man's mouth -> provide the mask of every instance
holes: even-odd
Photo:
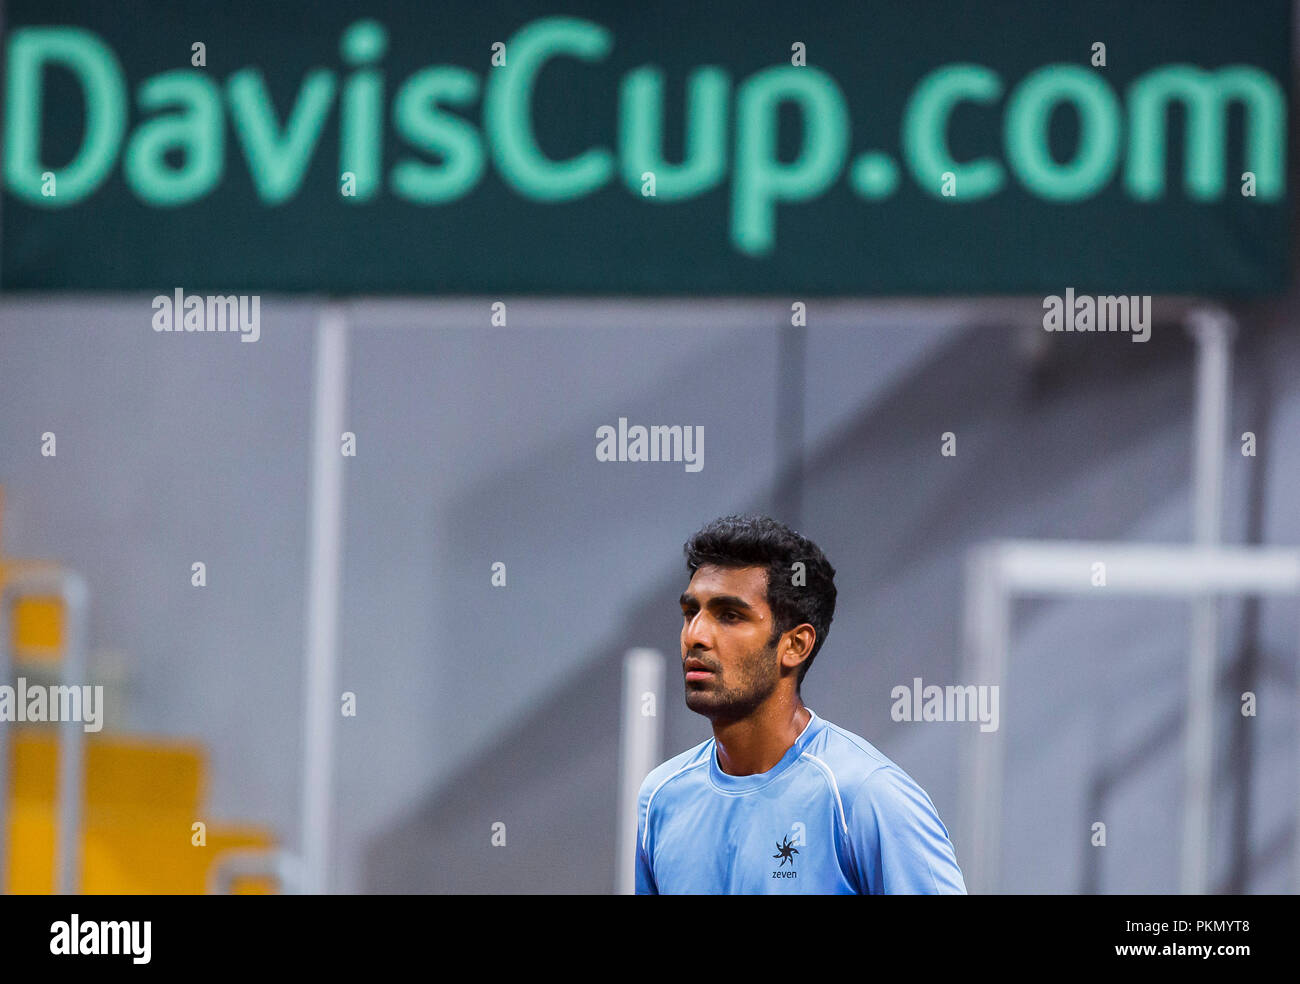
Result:
[[[708,678],[713,675],[715,671],[710,668],[703,661],[692,658],[685,661],[684,665],[686,681],[699,680],[703,680]]]

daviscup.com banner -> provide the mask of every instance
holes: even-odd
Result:
[[[1211,0],[1099,0],[1076,8],[1030,0],[985,4],[940,0],[915,4],[661,3],[478,3],[454,9],[436,3],[281,4],[255,0],[153,4],[11,0],[6,6],[1,288],[143,290],[180,282],[192,290],[453,293],[739,294],[797,290],[837,295],[1042,292],[1247,294],[1278,291],[1286,281],[1290,3],[1255,0],[1245,8]]]

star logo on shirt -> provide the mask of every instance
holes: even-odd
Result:
[[[798,849],[794,847],[787,835],[781,843],[776,844],[778,853],[773,855],[774,859],[778,858],[782,860],[778,867],[784,867],[788,860],[793,868],[794,860],[793,856],[799,853]]]

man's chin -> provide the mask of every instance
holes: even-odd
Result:
[[[688,686],[685,692],[685,701],[688,707],[693,710],[697,710],[712,706],[716,703],[715,696]]]
[[[685,701],[688,709],[694,712],[710,716],[720,711],[724,711],[727,706],[727,701],[719,699],[719,695],[711,693],[688,686],[685,695]]]
[[[707,717],[716,723],[742,719],[753,711],[755,706],[753,702],[737,701],[734,696],[695,689],[688,687],[685,696],[686,705],[689,710]]]

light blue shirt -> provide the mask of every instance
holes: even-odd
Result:
[[[927,794],[905,772],[864,739],[816,716],[812,715],[802,734],[770,772],[734,777],[720,770],[712,738],[656,767],[644,781],[639,794],[636,894],[965,894],[966,890],[949,836]]]

